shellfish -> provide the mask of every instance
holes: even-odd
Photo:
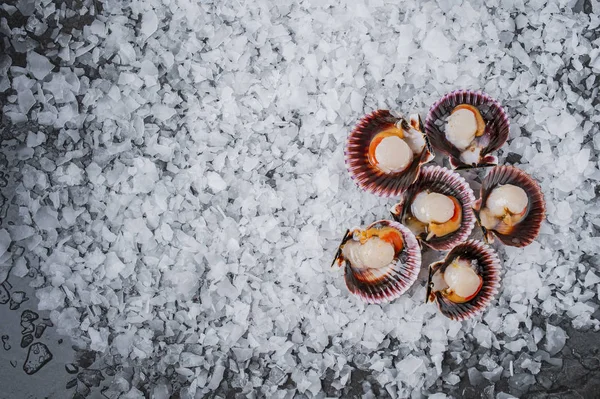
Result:
[[[445,95],[430,108],[426,119],[425,130],[433,147],[448,155],[451,167],[455,169],[465,169],[475,167],[494,166],[499,161],[491,153],[497,150],[506,142],[509,132],[509,118],[499,103],[486,94],[467,90],[458,90]]]
[[[429,166],[422,169],[416,182],[407,189],[402,195],[399,202],[390,209],[395,220],[407,226],[417,237],[422,243],[436,250],[448,250],[468,238],[475,224],[475,218],[472,207],[475,200],[473,192],[465,180],[457,173],[439,166]]]
[[[421,263],[421,254],[418,243],[412,232],[402,225],[393,221],[381,220],[370,225],[364,230],[358,229],[348,230],[339,246],[332,266],[336,264],[344,269],[345,283],[351,293],[370,303],[380,303],[393,300],[402,294],[416,281]]]
[[[493,242],[495,236],[506,245],[518,247],[528,246],[538,235],[545,216],[545,204],[542,192],[539,185],[529,175],[513,166],[497,166],[492,169],[482,182],[480,197],[474,204],[475,213],[487,242]]]
[[[490,303],[498,291],[500,283],[500,262],[494,250],[480,241],[469,240],[453,248],[446,256],[444,260],[431,264],[429,268],[426,302],[436,302],[440,312],[450,319],[461,321],[472,317],[482,312]]]
[[[345,159],[347,168],[352,178],[360,188],[374,194],[384,197],[397,196],[405,190],[417,178],[421,165],[432,160],[434,156],[433,151],[423,132],[422,123],[418,115],[411,116],[409,121],[401,117],[396,117],[386,110],[378,110],[362,118],[348,137],[345,150]]]

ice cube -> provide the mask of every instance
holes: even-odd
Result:
[[[585,287],[589,287],[596,284],[600,283],[600,277],[599,277],[594,273],[590,269],[585,276],[584,285]]]
[[[38,310],[53,310],[63,306],[65,299],[65,295],[61,289],[51,286],[36,290],[36,295],[39,300]]]
[[[546,323],[546,339],[545,348],[550,354],[552,356],[560,352],[565,345],[567,337],[568,338],[565,332],[562,328]]]
[[[97,330],[93,328],[89,328],[87,331],[91,341],[90,344],[90,349],[100,352],[104,352],[108,346],[108,330],[105,328],[101,328]]]
[[[143,14],[140,33],[147,38],[151,36],[157,30],[158,26],[158,17],[153,9],[147,11]]]
[[[512,313],[505,316],[504,325],[503,324],[504,332],[508,337],[513,337],[517,335],[519,331],[519,321],[516,314]]]
[[[125,267],[124,263],[121,260],[113,251],[107,253],[104,260],[105,270],[105,276],[109,279],[115,279],[124,271]]]
[[[552,134],[560,138],[564,138],[567,134],[571,134],[575,130],[578,125],[577,120],[571,115],[563,111],[563,113],[559,115],[548,118],[546,122],[546,126],[548,131]]]
[[[222,365],[218,364],[214,368],[212,376],[208,385],[207,386],[208,389],[214,390],[219,387],[220,384],[223,378],[224,373],[225,369]]]
[[[529,56],[521,44],[517,42],[513,42],[512,45],[512,52],[517,59],[525,66],[529,68],[532,64],[532,62]]]
[[[15,262],[13,267],[11,271],[12,275],[13,275],[20,278],[26,276],[29,271],[28,267],[27,266],[27,262],[25,258],[18,258]]]
[[[0,229],[0,256],[4,255],[8,249],[12,241],[9,232],[5,229]]]
[[[578,173],[583,173],[587,168],[590,156],[590,149],[588,148],[584,148],[576,154],[575,155],[573,159],[574,166],[575,166]]]
[[[413,355],[409,355],[398,363],[397,367],[400,372],[408,376],[413,374],[417,372],[423,365],[423,360],[420,358]]]
[[[452,57],[453,53],[451,43],[444,34],[439,28],[430,28],[423,42],[423,48],[433,55],[435,57],[443,61],[449,61]]]
[[[18,99],[18,103],[20,112],[27,114],[32,107],[36,104],[36,100],[31,90],[26,88],[25,90],[19,91],[17,95]]]
[[[527,345],[526,341],[522,339],[519,339],[505,344],[506,348],[513,352],[517,352]]]
[[[182,367],[189,368],[198,367],[204,365],[206,361],[203,356],[189,352],[182,352],[180,355],[179,362]]]
[[[58,221],[58,213],[48,206],[42,206],[37,211],[33,218],[37,226],[42,230],[49,231],[61,226]]]
[[[151,112],[154,117],[158,120],[162,122],[165,122],[176,114],[176,110],[173,108],[169,106],[162,104],[155,104],[152,108]]]
[[[216,193],[220,192],[226,189],[227,188],[227,184],[219,174],[215,172],[208,172],[206,176],[207,178],[208,186]]]
[[[27,54],[27,67],[31,74],[38,80],[42,80],[53,70],[54,66],[46,57],[35,52],[32,51]]]
[[[473,329],[473,335],[481,346],[487,348],[491,348],[493,334],[487,326],[479,322]]]

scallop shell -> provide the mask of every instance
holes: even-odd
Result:
[[[495,166],[498,161],[491,153],[499,149],[507,140],[509,133],[509,120],[507,114],[499,103],[488,95],[480,91],[458,90],[449,93],[433,104],[428,113],[425,125],[425,131],[433,147],[449,156],[450,165],[454,169],[467,169],[475,167]],[[443,125],[455,107],[461,104],[472,105],[478,109],[486,123],[485,133],[477,139],[482,148],[479,163],[469,165],[460,160],[461,151],[446,139]]]
[[[500,185],[509,184],[521,187],[527,194],[529,201],[527,213],[524,219],[517,223],[507,235],[494,230],[488,230],[479,224],[483,231],[486,242],[494,242],[494,235],[505,245],[517,247],[523,247],[532,243],[538,235],[543,221],[545,217],[546,210],[544,198],[539,184],[523,171],[513,166],[497,166],[492,169],[485,178],[482,183],[480,194],[480,199],[475,203],[474,207],[476,216],[479,221],[479,211],[483,204],[485,204],[489,195],[493,189]]]
[[[371,140],[379,133],[400,123],[404,130],[412,129],[423,132],[422,122],[418,116],[411,116],[410,121],[393,116],[388,110],[378,110],[361,119],[348,138],[345,150],[345,162],[350,175],[359,187],[364,190],[382,197],[398,196],[417,178],[421,165],[432,160],[434,156],[433,151],[426,137],[424,135],[425,146],[421,154],[414,157],[412,162],[404,171],[386,174],[380,170],[369,161],[368,153]]]
[[[500,262],[496,253],[493,249],[481,242],[476,240],[470,240],[456,246],[448,253],[443,261],[436,262],[430,265],[429,270],[426,298],[426,302],[435,301],[441,313],[452,320],[462,321],[473,317],[483,312],[489,305],[499,290],[500,284]],[[439,270],[443,272],[445,268],[457,257],[465,258],[477,261],[476,262],[477,273],[482,277],[483,285],[477,294],[470,301],[463,303],[455,303],[446,298],[440,291],[434,292],[432,281],[434,274]]]
[[[458,200],[462,208],[462,218],[461,227],[456,231],[441,237],[434,237],[427,241],[425,233],[418,234],[417,237],[422,243],[436,250],[449,250],[457,244],[464,241],[470,236],[475,224],[475,216],[472,208],[475,198],[472,190],[464,178],[457,173],[443,167],[437,166],[428,166],[421,169],[420,175],[416,182],[412,185],[403,193],[399,203],[393,206],[391,210],[393,217],[397,222],[404,223],[407,215],[410,214],[410,206],[415,196],[422,191],[427,190],[454,197]]]
[[[412,232],[402,225],[393,221],[381,220],[370,224],[366,229],[388,227],[394,228],[402,235],[404,246],[391,264],[386,268],[374,270],[360,271],[353,268],[349,261],[344,258],[341,248],[348,241],[353,239],[351,231],[347,231],[338,249],[332,265],[337,264],[344,267],[344,276],[346,285],[349,291],[366,302],[374,304],[388,302],[397,298],[409,289],[416,280],[421,266],[421,252],[417,241]]]

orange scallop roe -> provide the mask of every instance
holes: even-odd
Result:
[[[387,242],[393,245],[396,253],[400,252],[404,248],[403,239],[401,233],[397,230],[393,228],[389,227],[384,227],[380,228],[373,228],[360,232],[360,241],[362,245],[369,239],[374,236],[378,237],[382,240]]]
[[[454,203],[454,213],[452,217],[447,221],[443,223],[439,223],[431,222],[429,225],[429,236],[434,235],[437,237],[442,237],[455,231],[459,229],[462,221],[462,209],[460,204],[458,200],[452,196],[448,196]]]

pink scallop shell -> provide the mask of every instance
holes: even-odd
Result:
[[[421,265],[421,254],[418,242],[412,232],[400,223],[386,220],[380,220],[369,225],[366,229],[374,227],[390,227],[399,231],[403,237],[404,247],[400,253],[388,267],[384,276],[374,281],[369,282],[359,277],[360,273],[342,256],[341,248],[346,242],[352,239],[352,235],[347,231],[339,247],[333,263],[344,267],[344,275],[346,286],[350,292],[368,303],[374,304],[392,301],[404,293],[413,285],[417,278]]]
[[[443,237],[434,237],[430,240],[426,240],[426,234],[423,233],[417,236],[422,243],[436,250],[448,250],[452,248],[456,245],[468,239],[475,225],[475,216],[472,208],[475,198],[472,190],[464,178],[457,173],[446,168],[438,166],[428,166],[422,168],[419,177],[416,182],[407,189],[402,195],[399,203],[392,207],[392,214],[395,220],[402,223],[405,217],[410,211],[410,206],[415,196],[423,190],[428,190],[442,194],[455,197],[461,204],[463,212],[461,226],[458,230]]]
[[[482,202],[484,205],[489,195],[493,189],[500,185],[509,184],[521,187],[526,193],[529,199],[528,210],[524,219],[514,226],[513,231],[509,234],[502,234],[494,230],[488,230],[479,224],[483,231],[486,242],[493,242],[495,236],[505,245],[517,247],[523,247],[532,243],[537,237],[540,231],[542,223],[545,218],[546,208],[542,192],[539,184],[523,171],[513,166],[495,166],[483,180],[480,192],[480,198],[476,203],[474,207],[476,216],[479,220],[479,213]]]
[[[412,164],[402,172],[387,174],[381,171],[370,163],[368,157],[368,150],[372,139],[380,132],[394,126],[398,122],[406,123],[408,128],[410,124],[402,118],[395,117],[388,110],[377,110],[361,119],[348,137],[345,150],[345,162],[351,177],[360,188],[373,194],[383,197],[399,196],[417,178],[421,164],[428,162],[434,158],[433,151],[425,136],[426,145],[422,153],[414,158]]]
[[[508,116],[498,101],[481,91],[461,90],[456,90],[445,95],[439,100],[433,104],[428,113],[425,124],[425,131],[433,147],[449,156],[450,165],[454,169],[466,169],[477,167],[493,166],[497,164],[497,158],[491,154],[502,146],[508,138],[510,125]],[[461,151],[446,139],[443,126],[453,109],[460,104],[470,104],[478,109],[486,123],[486,131],[478,140],[485,144],[482,149],[480,161],[474,165],[465,164],[460,159]]]
[[[456,246],[448,253],[443,261],[437,262],[430,264],[427,288],[426,301],[434,300],[442,314],[451,319],[459,321],[465,320],[473,317],[483,312],[490,304],[499,291],[500,283],[500,271],[501,267],[499,258],[493,249],[480,241],[474,240],[470,240]],[[446,298],[441,292],[432,292],[432,279],[434,274],[439,270],[443,270],[458,256],[477,261],[478,274],[483,278],[483,284],[480,290],[473,299],[464,303],[455,303]]]

